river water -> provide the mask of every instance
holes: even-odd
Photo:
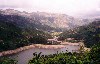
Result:
[[[57,53],[58,50],[58,54],[59,53],[63,51],[63,53],[67,51],[66,50],[69,52],[73,52],[74,50],[78,50],[79,48],[79,46],[69,45],[65,45],[64,44],[65,48],[55,49],[50,49],[38,48],[34,48],[20,52],[16,54],[8,56],[12,58],[13,58],[18,61],[18,64],[28,64],[28,61],[33,58],[33,53],[36,52],[37,52],[37,54],[41,52],[42,52],[43,56],[44,55],[54,54]]]

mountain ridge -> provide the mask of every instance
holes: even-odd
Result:
[[[75,27],[90,23],[91,21],[92,23],[93,19],[77,19],[73,17],[69,16],[65,14],[50,13],[42,12],[35,12],[29,13],[25,11],[21,12],[17,10],[11,9],[7,9],[5,10],[0,10],[0,16],[1,14],[0,18],[1,16],[1,20],[3,16],[8,16],[5,18],[8,18],[7,21],[12,22],[14,22],[18,24],[18,20],[19,22],[20,23],[25,25],[29,25],[31,28],[32,26],[37,27],[35,28],[39,29],[41,28],[37,28],[38,27],[40,26],[42,27],[41,29],[42,30],[46,28],[47,26],[48,28],[47,27],[48,32],[49,31],[52,31],[53,30],[54,32],[56,28],[58,32],[59,31],[63,31],[65,29],[71,29]],[[50,30],[49,30],[48,29],[49,28],[50,28],[52,29]],[[43,27],[42,26],[46,26],[45,27]]]

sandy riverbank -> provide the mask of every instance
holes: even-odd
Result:
[[[0,52],[0,56],[3,56],[13,54],[23,51],[29,49],[38,47],[36,48],[40,48],[51,49],[56,49],[66,47],[63,45],[48,45],[38,44],[35,44],[31,45],[18,48],[14,50],[11,50]]]
[[[79,43],[75,43],[67,42],[62,42],[61,45],[68,45],[79,46],[80,45],[80,41]]]
[[[11,54],[15,54],[19,52],[33,48],[38,48],[51,49],[58,49],[66,47],[65,45],[80,46],[80,43],[72,43],[64,42],[58,45],[47,45],[39,44],[35,44],[31,45],[18,48],[14,50],[11,50],[0,52],[0,56],[11,55]],[[89,48],[84,48],[84,49],[89,51],[91,49]]]

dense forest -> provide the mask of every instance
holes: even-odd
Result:
[[[74,38],[76,40],[83,41],[84,43],[87,47],[91,47],[92,46],[98,42],[100,42],[100,21],[95,21],[93,22],[88,25],[81,26],[76,28],[72,29],[66,31],[61,34],[60,35],[59,40],[64,40],[68,38]]]
[[[47,39],[50,38],[52,38],[51,35],[42,31],[34,29],[31,30],[27,29],[23,29],[19,27],[12,23],[1,21],[0,22],[0,51],[9,50],[15,49],[19,47],[21,47],[27,45],[33,44],[37,44],[41,43],[42,44],[46,44],[47,43]]]

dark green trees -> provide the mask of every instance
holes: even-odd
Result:
[[[52,38],[50,34],[44,32],[39,30],[37,30],[33,28],[30,30],[31,29],[23,28],[25,29],[17,27],[17,25],[13,23],[2,21],[0,21],[0,51],[8,50],[15,49],[19,47],[21,47],[26,45],[35,44],[46,44],[47,43],[47,39],[50,38]]]
[[[90,25],[85,25],[71,30],[65,32],[61,34],[59,39],[63,39],[63,40],[67,38],[74,38],[78,40],[83,40],[86,46],[88,47],[92,46],[98,42],[100,42],[100,21],[95,21],[89,24]]]
[[[0,51],[9,49],[13,49],[17,48],[17,44],[19,44],[19,43],[23,37],[23,35],[21,33],[21,29],[15,26],[14,24],[6,22],[0,21]]]
[[[99,41],[96,45],[92,46],[90,53],[90,57],[91,61],[93,61],[94,64],[100,64],[100,43]]]
[[[2,57],[4,58],[0,58],[0,64],[17,64],[17,61],[13,59],[9,58],[8,58]]]

